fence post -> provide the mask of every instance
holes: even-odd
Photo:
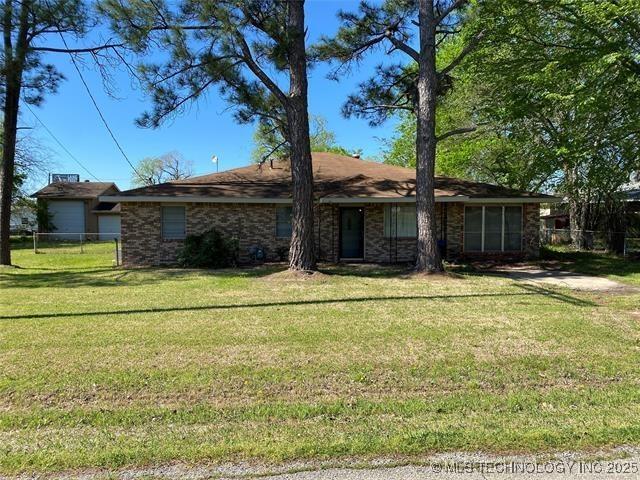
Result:
[[[34,230],[32,233],[33,241],[33,248],[34,254],[37,254],[37,234]]]
[[[83,250],[83,234],[79,234],[80,240],[80,252],[81,254],[84,253]]]
[[[116,266],[118,266],[120,265],[119,252],[118,245],[118,241],[117,237],[114,237],[115,247]]]

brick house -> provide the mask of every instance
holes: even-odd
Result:
[[[288,247],[291,230],[291,176],[288,162],[278,161],[270,165],[257,165],[101,196],[100,201],[121,204],[121,236],[123,265],[129,266],[172,265],[185,236],[215,228],[223,234],[239,241],[241,262],[250,262],[252,249],[262,246],[268,260],[278,260],[278,253]],[[388,263],[413,261],[416,247],[415,170],[328,153],[313,153],[313,168],[316,203],[314,217],[317,255],[321,261],[335,262],[343,260]],[[435,180],[439,243],[445,257],[451,259],[470,256],[536,257],[539,251],[540,204],[555,201],[555,197],[453,178],[439,177]]]

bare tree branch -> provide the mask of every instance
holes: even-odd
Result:
[[[71,49],[62,48],[46,47],[32,47],[31,50],[34,51],[44,52],[65,53],[69,54],[90,53],[96,53],[103,50],[110,49],[114,49],[124,47],[124,43],[119,43],[117,44],[109,44],[92,47]]]

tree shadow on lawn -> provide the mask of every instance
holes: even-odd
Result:
[[[110,267],[91,268],[81,267],[63,267],[59,268],[45,267],[18,267],[12,272],[0,272],[0,282],[3,283],[2,288],[20,288],[99,287],[131,286],[150,285],[173,279],[180,279],[197,276],[227,278],[262,278],[286,271],[289,266],[285,263],[267,263],[267,264],[221,269],[194,269],[163,267],[138,268],[126,269]],[[322,274],[339,277],[394,278],[409,278],[410,269],[405,265],[347,264],[321,264],[319,270]]]
[[[67,267],[59,268],[43,267],[18,267],[10,272],[0,272],[0,282],[3,288],[33,288],[88,287],[108,287],[150,285],[173,279],[182,279],[196,276],[235,277],[246,278],[266,276],[285,268],[270,265],[266,266],[247,268],[208,270],[204,269],[157,268],[142,268],[126,269],[110,267],[89,268],[83,267]]]
[[[301,300],[277,302],[268,302],[237,304],[227,304],[192,306],[184,307],[179,306],[171,307],[157,307],[123,310],[49,313],[0,316],[0,320],[37,319],[67,317],[103,316],[154,313],[207,311],[294,306],[319,305],[346,303],[360,303],[394,301],[427,300],[451,300],[496,297],[513,297],[544,296],[560,302],[580,307],[595,307],[596,303],[550,289],[528,284],[516,284],[515,286],[524,291],[520,292],[463,294],[416,295],[400,296],[353,297],[329,299]]]

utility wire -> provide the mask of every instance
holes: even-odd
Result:
[[[26,101],[24,104],[34,117],[44,128],[48,133],[65,152],[90,176],[99,182],[101,181],[78,160],[65,146],[54,134],[47,126],[38,116]]]
[[[79,67],[73,54],[69,53],[72,63],[80,78],[91,100],[103,123],[109,134],[116,145],[119,151],[138,177],[142,178],[142,177],[125,152],[108,123],[100,108],[87,83]],[[62,33],[63,32],[58,32],[63,43],[66,49],[69,50],[69,47]]]

